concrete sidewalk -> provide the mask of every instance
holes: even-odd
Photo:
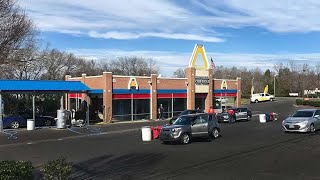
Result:
[[[84,127],[85,128],[76,127],[64,129],[58,129],[55,127],[48,127],[38,128],[32,131],[27,131],[24,127],[24,129],[15,130],[9,129],[5,129],[4,132],[0,133],[0,148],[4,146],[16,145],[23,144],[31,144],[40,142],[44,142],[55,141],[68,138],[74,138],[93,135],[99,135],[120,132],[139,130],[143,126],[153,126],[164,125],[170,122],[167,120],[162,121],[135,121],[116,123],[106,124],[92,125]]]

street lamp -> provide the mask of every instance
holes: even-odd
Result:
[[[274,99],[276,95],[275,80],[275,79],[277,75],[275,73],[274,78]]]

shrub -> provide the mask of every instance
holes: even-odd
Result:
[[[307,100],[297,99],[296,102],[297,105],[303,105],[307,106],[320,107],[320,101],[313,101]]]
[[[303,104],[303,100],[301,99],[296,99],[296,104],[298,105],[302,105]]]
[[[60,157],[60,158],[48,162],[42,167],[41,171],[43,174],[43,178],[47,180],[67,180],[71,174],[72,172],[72,163],[68,163],[64,157]]]
[[[0,164],[0,176],[1,180],[32,180],[33,178],[33,171],[34,167],[33,167],[31,162],[30,161],[24,162],[26,161],[16,161],[10,160],[12,161],[1,161]]]

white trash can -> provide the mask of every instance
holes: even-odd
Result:
[[[142,140],[145,141],[151,141],[152,139],[151,127],[149,126],[144,126],[141,128],[142,134]]]
[[[27,119],[27,130],[34,130],[35,128],[35,120],[33,119]]]
[[[259,119],[260,123],[266,123],[266,115],[264,114],[259,114]]]
[[[62,129],[66,128],[66,110],[57,110],[57,119],[56,124],[58,129]]]

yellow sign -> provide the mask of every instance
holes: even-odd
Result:
[[[227,90],[228,88],[227,89],[227,84],[226,80],[222,80],[221,87],[221,89]]]
[[[138,90],[139,88],[137,81],[135,77],[131,77],[128,83],[128,89],[134,89]]]
[[[193,51],[192,55],[189,62],[189,67],[195,67],[197,69],[205,69],[205,70],[209,68],[209,64],[206,54],[205,50],[203,45],[197,44],[196,44]],[[201,54],[203,61],[203,66],[201,67],[197,67],[196,65],[196,61],[199,54],[199,53]]]
[[[266,85],[264,89],[264,92],[265,94],[268,93],[268,85]]]

